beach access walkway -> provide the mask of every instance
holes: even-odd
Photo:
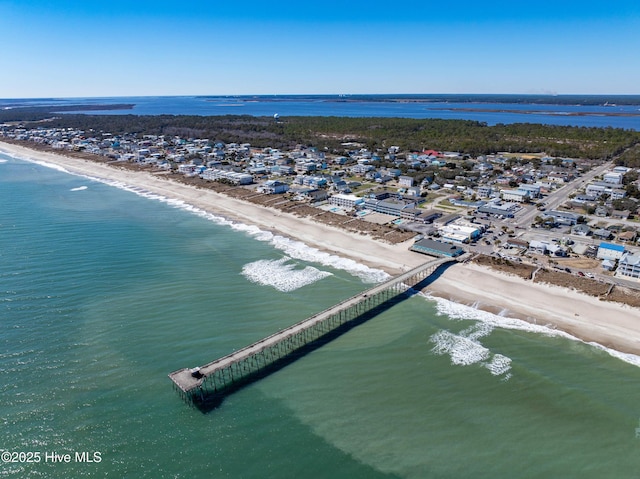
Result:
[[[239,350],[199,367],[180,369],[168,374],[176,388],[188,402],[198,403],[211,394],[221,394],[238,383],[264,376],[267,371],[295,353],[342,328],[346,330],[350,329],[349,323],[357,322],[358,318],[375,315],[377,310],[383,310],[385,305],[396,300],[401,295],[425,280],[444,264],[458,261],[454,258],[444,257],[431,260],[409,271],[390,279],[291,326]]]

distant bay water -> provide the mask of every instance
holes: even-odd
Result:
[[[397,117],[423,119],[458,119],[479,121],[489,124],[534,123],[556,125],[594,127],[609,127],[640,130],[640,96],[593,96],[585,95],[543,96],[529,95],[259,95],[255,96],[181,96],[48,99],[0,100],[0,108],[51,105],[99,105],[132,104],[132,109],[102,110],[79,110],[84,113],[118,115],[130,114],[143,115],[214,115],[291,116]]]
[[[296,322],[366,288],[383,277],[382,273],[249,226],[234,223],[128,185],[103,183],[23,159],[0,155],[0,442],[2,452],[41,452],[41,463],[0,462],[0,477],[264,478],[434,478],[637,477],[640,470],[640,401],[640,359],[580,342],[554,331],[447,301],[415,295],[274,374],[229,396],[219,408],[205,415],[183,403],[166,375],[173,370],[203,364]],[[72,454],[100,452],[100,463],[44,463],[44,453]]]

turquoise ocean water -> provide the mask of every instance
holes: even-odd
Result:
[[[640,476],[640,400],[640,362],[548,331],[450,302],[415,295],[274,374],[227,397],[219,408],[206,415],[184,404],[166,376],[175,369],[203,364],[304,318],[362,290],[383,277],[381,273],[242,225],[236,225],[128,187],[109,185],[0,154],[0,448],[5,452],[40,452],[40,462],[0,462],[0,477],[229,478],[630,478]],[[75,452],[99,453],[100,462],[76,462]],[[46,461],[52,453],[72,455],[69,464]]]

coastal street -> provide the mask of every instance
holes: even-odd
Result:
[[[596,177],[601,175],[606,171],[612,167],[612,162],[608,161],[567,183],[560,188],[552,192],[543,200],[544,206],[547,211],[554,210],[566,202],[571,194],[575,193],[578,189],[591,181]],[[538,216],[542,213],[535,205],[528,205],[523,208],[524,213],[516,216],[515,221],[515,225],[519,226],[528,227],[537,215]]]
[[[297,2],[0,0],[0,205],[1,406],[0,479],[63,478],[193,479],[282,478],[321,479],[640,479],[640,60],[640,1]]]
[[[4,144],[2,148],[24,157],[31,155],[39,160],[64,167],[68,171],[123,184],[133,184],[166,198],[173,198],[215,214],[221,214],[241,222],[267,228],[271,231],[287,231],[294,238],[323,251],[339,255],[383,269],[393,274],[398,274],[424,262],[424,256],[408,251],[408,244],[403,243],[392,245],[302,217],[297,217],[285,212],[254,204],[209,190],[195,187],[144,171],[132,171],[108,165],[52,153],[29,150],[21,146]],[[457,278],[455,288],[450,290],[464,296],[464,290],[473,291],[476,297],[488,297],[496,287],[508,290],[491,283],[488,279],[500,274],[487,270],[482,280],[474,276],[472,283],[462,272]],[[508,229],[509,221],[496,221],[492,228],[494,237],[504,243],[509,236],[502,231],[501,225]],[[569,193],[561,190],[555,197],[555,201],[561,202]],[[520,311],[519,304],[508,301],[510,310]],[[566,236],[567,232],[551,232],[550,238]],[[606,166],[591,172],[589,179],[600,173]],[[469,268],[468,263],[450,268],[456,270]],[[549,315],[549,320],[561,317],[566,313]],[[584,318],[590,317],[588,310],[581,312]],[[488,254],[495,246],[495,241],[493,246],[486,245]],[[479,249],[484,251],[485,245],[481,242]],[[627,317],[616,313],[621,318]],[[538,230],[536,234],[544,233]]]

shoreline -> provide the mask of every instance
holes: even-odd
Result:
[[[637,308],[617,303],[605,301],[567,288],[541,283],[533,283],[516,276],[495,271],[483,265],[468,263],[466,264],[454,264],[448,268],[432,283],[425,289],[428,294],[473,307],[480,310],[507,317],[522,320],[531,324],[564,332],[587,343],[597,343],[602,346],[624,353],[640,356],[640,314]]]
[[[536,114],[541,115],[572,117],[592,116],[613,117],[635,117],[640,116],[640,114],[632,112],[570,112],[560,113],[555,111],[545,110],[524,110],[502,109],[480,108],[450,108],[446,111],[451,111],[455,112],[459,111],[466,112],[493,113],[525,114],[532,115]]]
[[[59,166],[71,173],[140,188],[169,199],[179,200],[214,215],[221,216],[229,220],[255,226],[284,237],[296,240],[330,254],[353,260],[373,268],[380,269],[389,274],[395,275],[413,268],[425,262],[425,256],[407,250],[412,240],[397,244],[383,243],[363,234],[358,234],[266,206],[253,204],[215,191],[196,187],[169,179],[164,176],[147,171],[139,171],[121,168],[104,163],[66,156],[58,153],[42,151],[0,141],[0,150],[19,157],[25,157]]]
[[[365,235],[347,231],[271,208],[251,203],[213,191],[174,181],[147,171],[135,171],[88,160],[71,157],[52,152],[46,152],[0,141],[0,151],[19,157],[26,157],[61,167],[71,173],[140,188],[168,199],[178,200],[211,214],[258,228],[297,241],[337,257],[350,259],[358,263],[395,275],[419,265],[428,260],[425,256],[407,250],[411,240],[396,244],[383,243]],[[467,263],[452,265],[425,289],[433,295],[494,313],[506,311],[508,317],[524,320],[532,324],[549,325],[588,343],[593,342],[621,352],[640,355],[640,315],[638,309],[617,303],[601,301],[594,297],[560,287],[530,282],[480,265]]]

